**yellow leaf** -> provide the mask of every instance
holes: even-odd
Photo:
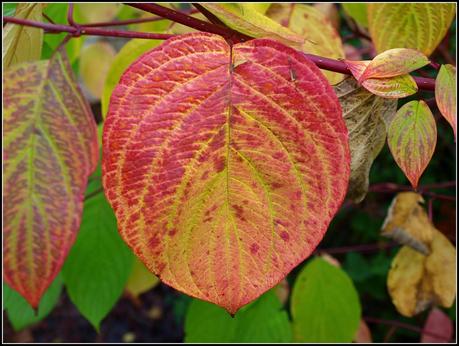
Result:
[[[11,23],[7,23],[3,29],[3,37],[2,58],[4,69],[18,63],[40,60],[43,38],[43,30],[35,28]],[[15,14],[15,18],[37,21],[42,21],[42,12],[44,4],[30,3],[18,3]]]
[[[313,6],[301,4],[282,4],[278,3],[271,6],[266,15],[289,29],[304,38],[304,43],[301,48],[303,52],[335,59],[341,59],[345,58],[344,51],[340,37],[331,23],[323,13]],[[334,85],[343,80],[345,75],[329,71],[322,70],[322,72],[327,78],[330,84]]]
[[[387,280],[387,286],[393,302],[398,311],[405,316],[413,316],[416,312],[419,291],[424,273],[424,268],[425,256],[409,247],[403,246],[393,260],[389,272]]]
[[[407,246],[402,247],[393,260],[387,279],[387,284],[390,295],[395,306],[400,313],[405,316],[410,317],[423,311],[433,304],[437,304],[447,308],[452,306],[456,296],[456,252],[455,248],[447,238],[438,230],[434,230],[433,239],[431,243],[431,253],[427,256],[422,254]]]
[[[113,47],[108,42],[96,42],[83,49],[83,50],[80,56],[80,73],[85,85],[93,96],[98,99],[101,98],[106,78],[111,64],[115,57],[116,53]]]
[[[206,3],[202,5],[211,12],[227,25],[231,28],[249,36],[256,38],[271,38],[279,41],[287,45],[299,48],[304,43],[304,39],[299,35],[284,27],[268,17],[259,12],[251,6],[247,6],[247,4],[234,3],[216,4]]]
[[[76,14],[75,19],[82,22],[86,23],[90,23],[105,22],[113,20],[116,16],[121,8],[121,4],[111,3],[80,3],[75,5],[75,10]]]
[[[436,230],[431,245],[431,255],[428,256],[425,264],[427,273],[430,276],[433,290],[439,304],[445,307],[451,307],[454,301],[456,294],[456,249],[446,237],[440,232]]]
[[[150,272],[140,260],[136,257],[135,257],[131,274],[126,285],[126,290],[135,297],[138,297],[139,295],[148,291],[154,287],[160,282],[158,278]]]
[[[407,245],[420,252],[426,255],[429,253],[429,246],[436,231],[429,219],[424,209],[419,203],[424,203],[422,196],[413,192],[402,192],[397,195],[392,202],[385,220],[382,227],[382,235],[392,238],[404,245]]]

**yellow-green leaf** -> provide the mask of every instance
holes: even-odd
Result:
[[[408,74],[399,76],[379,79],[375,78],[366,79],[361,83],[364,88],[376,95],[387,98],[403,98],[411,95],[417,92],[418,88],[416,83],[412,76]],[[356,61],[344,60],[353,75],[355,79],[359,80],[370,62],[371,61]]]
[[[265,14],[266,12],[272,4],[273,3],[244,3],[246,4],[242,4],[247,8],[249,8],[257,11],[261,13],[261,14]]]
[[[448,64],[446,65],[442,65],[436,79],[435,86],[435,96],[438,107],[441,113],[450,124],[452,128],[454,133],[454,137],[456,138],[457,117],[456,100],[457,95],[456,92],[456,68],[453,66]]]
[[[331,23],[322,12],[312,6],[303,4],[284,4],[278,3],[272,5],[266,15],[305,39],[301,49],[303,52],[335,59],[343,59],[345,55],[340,37]],[[336,84],[343,80],[344,75],[334,72],[322,70],[322,71],[332,85]]]
[[[382,98],[371,93],[359,86],[354,78],[350,77],[333,87],[339,99],[343,112],[343,116],[349,132],[349,142],[351,154],[351,172],[347,196],[356,203],[362,201],[368,190],[370,169],[373,162],[385,144],[387,127],[395,114],[397,105],[397,101],[393,99],[388,99]]]
[[[135,297],[138,297],[139,295],[148,291],[157,285],[160,281],[155,275],[151,273],[139,259],[136,257],[134,258],[132,270],[127,282],[126,286],[126,290]]]
[[[118,13],[122,5],[118,3],[78,3],[75,7],[75,18],[80,21],[84,23],[88,23],[105,22],[110,21],[114,19]]]
[[[81,53],[80,58],[80,74],[84,84],[93,96],[98,99],[101,98],[106,78],[107,78],[110,66],[114,59],[116,54],[116,52],[110,44],[106,42],[96,42],[84,48]]]
[[[270,38],[275,39],[287,45],[297,47],[299,48],[304,43],[304,39],[299,35],[288,29],[266,16],[256,10],[252,7],[242,3],[217,3],[219,4],[204,3],[202,5],[230,27],[244,34],[257,38]]]
[[[2,59],[4,68],[23,62],[35,61],[40,59],[43,39],[43,30],[41,29],[11,23],[7,23],[3,29]],[[16,8],[15,17],[16,18],[38,21],[42,21],[42,12],[44,4],[32,3],[19,3]]]
[[[364,27],[368,27],[367,8],[367,4],[363,3],[342,3],[341,5],[346,13],[348,15],[353,18],[356,22],[358,24]]]
[[[107,113],[110,97],[114,88],[118,83],[123,73],[131,63],[144,53],[162,43],[162,41],[160,40],[133,39],[126,43],[113,60],[110,67],[105,80],[101,101],[102,111],[102,116],[105,117]]]
[[[413,49],[401,48],[396,48],[385,51],[377,56],[370,62],[361,76],[359,82],[372,78],[387,78],[407,74],[426,65],[431,61],[422,53]]]
[[[370,33],[377,52],[382,52],[394,48],[410,48],[418,50],[428,56],[434,51],[445,35],[455,15],[456,7],[455,3],[441,3],[434,2],[430,3],[372,3],[367,5],[368,11],[368,20]]]
[[[419,179],[430,161],[435,149],[437,138],[437,129],[435,120],[427,104],[422,101],[411,101],[407,103],[399,109],[390,125],[388,133],[388,144],[394,158],[415,189]]]

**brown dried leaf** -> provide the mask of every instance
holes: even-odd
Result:
[[[427,214],[424,209],[420,204],[425,202],[422,196],[413,192],[403,192],[396,195],[389,208],[387,216],[382,227],[382,235],[393,239],[404,245],[407,245],[420,252],[426,255],[429,254],[429,245],[433,238],[434,233],[436,230],[430,221]]]
[[[356,203],[361,202],[365,197],[368,190],[370,169],[373,162],[380,152],[385,144],[387,125],[396,113],[397,101],[393,99],[386,99],[375,95],[369,92],[364,88],[359,86],[357,82],[354,78],[348,78],[334,87],[342,108],[344,119],[349,132],[349,140],[351,155],[351,173],[347,196]]]

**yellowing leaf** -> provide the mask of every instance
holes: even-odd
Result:
[[[304,43],[304,39],[301,36],[286,28],[259,12],[252,7],[242,3],[220,3],[216,4],[206,3],[201,4],[216,16],[223,22],[231,28],[249,36],[257,38],[272,38],[290,46],[299,47]]]
[[[137,297],[141,294],[146,292],[155,287],[160,281],[156,276],[152,274],[138,258],[134,258],[132,271],[128,279],[126,286],[126,290],[135,297]]]
[[[420,204],[425,202],[422,196],[413,192],[400,192],[394,199],[391,204],[387,215],[382,227],[382,235],[395,239],[401,244],[410,246],[414,249],[419,251],[425,255],[429,254],[429,246],[433,238],[435,232],[435,228],[431,223],[426,212]]]
[[[456,249],[446,237],[440,232],[436,230],[431,245],[431,255],[428,256],[425,263],[427,274],[429,275],[432,285],[433,290],[437,303],[444,307],[451,307],[454,302],[456,295]]]
[[[337,4],[335,3],[316,3],[312,5],[323,14],[330,22],[335,29],[335,30],[339,31],[340,25],[340,15],[337,8]]]
[[[105,119],[107,112],[110,99],[113,90],[118,83],[122,75],[131,63],[147,51],[157,46],[163,42],[159,40],[132,39],[122,47],[122,48],[115,57],[112,62],[106,75],[103,91],[101,99],[102,115]]]
[[[116,53],[113,47],[108,42],[98,42],[85,47],[82,51],[80,57],[80,74],[84,84],[95,98],[99,99],[101,97],[110,66],[115,57]]]
[[[106,22],[110,21],[114,19],[118,13],[122,5],[114,3],[79,3],[75,5],[76,19],[80,20],[84,23],[89,23]]]
[[[323,236],[332,217],[340,206],[347,188],[350,162],[347,132],[336,95],[318,68],[301,53],[272,39],[256,39],[230,46],[222,36],[204,33],[193,33],[176,36],[137,59],[125,72],[112,94],[103,133],[103,182],[106,195],[116,214],[121,235],[147,267],[165,283],[189,295],[220,305],[233,314],[279,282],[314,249]],[[291,68],[298,72],[296,81],[291,80]],[[233,68],[233,61],[247,61]]]
[[[304,52],[335,59],[342,59],[345,57],[341,39],[329,20],[317,9],[313,6],[301,4],[284,4],[278,3],[272,5],[267,13],[268,16],[277,22],[288,28],[305,39],[301,49]],[[321,70],[332,85],[336,84],[343,80],[344,74]]]
[[[272,4],[270,3],[246,3],[244,4],[240,4],[242,5],[246,8],[249,8],[259,12],[262,14],[265,14],[266,12]]]
[[[387,285],[393,303],[399,312],[405,316],[412,316],[421,311],[421,309],[418,303],[418,296],[420,291],[421,283],[424,273],[425,256],[419,252],[407,246],[403,246],[399,251],[393,260],[387,278]]]
[[[198,32],[198,30],[189,27],[176,22],[172,22],[167,32],[173,34],[183,34],[187,33]],[[192,15],[191,16],[200,20],[208,22],[207,18],[201,13],[200,12]]]
[[[386,51],[378,55],[370,62],[361,76],[358,82],[371,78],[385,78],[398,76],[407,74],[426,65],[430,62],[426,56],[420,52],[412,49],[400,48],[394,48]]]
[[[98,160],[97,130],[91,110],[78,87],[68,60],[58,51],[50,61],[40,61],[18,64],[6,70],[3,76],[4,96],[4,137],[3,141],[4,157],[4,204],[3,208],[4,218],[3,240],[4,278],[7,284],[21,294],[33,307],[37,307],[43,293],[59,272],[79,229],[83,204],[83,199],[88,177],[95,168]]]
[[[372,93],[379,96],[387,98],[404,98],[417,92],[418,88],[416,82],[408,73],[404,75],[388,78],[383,78],[379,79],[375,78],[367,79],[362,82],[362,86]],[[355,79],[359,80],[370,62],[371,61],[356,61],[344,60],[344,61],[351,72]]]
[[[334,87],[343,111],[343,116],[349,132],[349,142],[351,154],[351,172],[347,196],[356,203],[363,200],[368,190],[369,182],[369,174],[372,163],[382,149],[385,143],[387,129],[388,125],[396,113],[397,101],[393,99],[387,99],[374,95],[358,85],[355,79],[350,77]]]
[[[3,36],[2,55],[3,67],[6,68],[15,64],[39,60],[41,55],[43,36],[43,29],[8,23],[3,27]],[[32,3],[18,3],[15,14],[15,18],[37,21],[42,21],[42,12],[44,4]]]
[[[435,86],[435,98],[439,109],[441,113],[450,124],[452,128],[454,133],[454,137],[456,138],[457,117],[456,100],[457,95],[456,92],[456,68],[453,66],[448,64],[446,65],[442,65],[436,79]]]
[[[391,152],[395,160],[410,181],[414,188],[416,188],[420,177],[430,161],[435,149],[437,138],[437,130],[435,120],[427,104],[422,101],[411,101],[407,103],[399,109],[390,125],[388,133],[388,144]]]
[[[445,35],[455,15],[456,7],[455,3],[441,3],[434,2],[430,3],[367,3],[369,30],[377,52],[382,52],[394,48],[410,48],[418,50],[428,56],[434,51]]]
[[[438,304],[444,307],[451,307],[454,302],[456,295],[456,250],[449,240],[439,231],[435,229],[432,241],[430,245],[430,254],[426,256],[407,246],[402,247],[393,260],[388,276],[387,283],[388,289],[393,302],[399,312],[405,316],[410,317],[424,310],[433,304]]]
[[[367,8],[367,4],[365,3],[341,3],[341,5],[346,13],[347,14],[355,20],[357,24],[361,25],[364,27],[368,27]]]

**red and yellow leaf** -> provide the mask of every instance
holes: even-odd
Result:
[[[456,68],[453,66],[448,64],[446,65],[442,65],[436,79],[435,86],[435,98],[439,109],[441,113],[450,124],[453,129],[455,139],[456,137],[457,118],[456,99],[457,96],[456,91]]]
[[[428,3],[410,3],[375,3],[367,4],[369,29],[374,44],[377,52],[382,52],[394,48],[410,48],[418,50],[428,56],[432,53],[443,38],[447,32],[456,12],[456,5],[453,3],[440,3],[436,2]]]
[[[413,49],[399,48],[394,48],[386,51],[378,55],[370,62],[361,76],[359,82],[372,78],[388,78],[407,74],[426,65],[431,61],[422,53]]]
[[[204,33],[195,33],[173,38],[139,58],[125,72],[112,95],[103,135],[103,182],[106,195],[116,213],[120,234],[137,255],[162,281],[187,294],[220,305],[232,313],[273,287],[312,252],[322,238],[331,219],[341,204],[347,189],[350,157],[347,132],[336,95],[317,67],[300,53],[278,42],[268,39],[257,39],[230,47],[222,37]],[[292,69],[298,78],[291,79]]]
[[[388,144],[394,158],[415,189],[419,179],[430,161],[435,149],[437,138],[437,130],[435,120],[427,104],[422,101],[411,101],[407,103],[398,110],[390,125],[388,132]]]
[[[416,82],[409,74],[408,74],[387,78],[372,78],[364,80],[361,84],[367,90],[376,95],[387,98],[403,98],[411,95],[417,92],[418,88]],[[371,61],[356,61],[344,60],[344,61],[351,72],[355,79],[359,80]]]
[[[79,229],[84,194],[88,176],[96,167],[98,156],[97,133],[91,110],[77,85],[70,65],[66,58],[57,53],[52,60],[18,64],[6,70],[3,76],[4,94],[4,210],[4,278],[8,285],[20,293],[33,307],[37,307],[42,295],[58,273]]]

